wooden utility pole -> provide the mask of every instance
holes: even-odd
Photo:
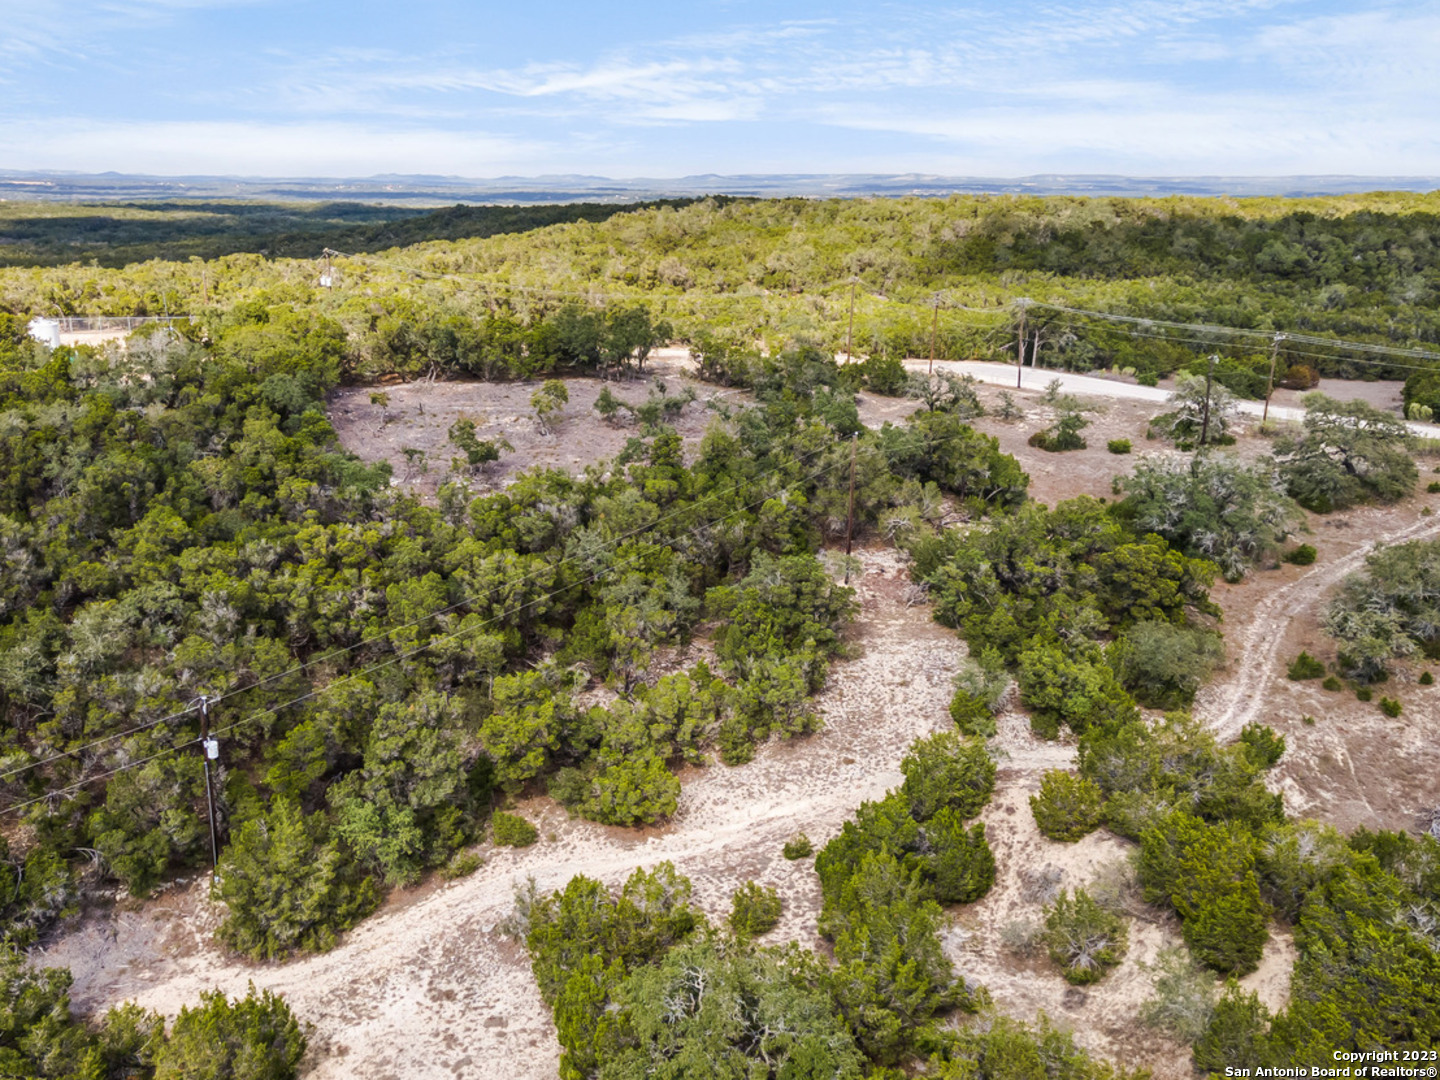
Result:
[[[1268,417],[1268,408],[1273,390],[1274,378],[1280,345],[1286,335],[1277,333],[1273,339],[1272,350],[1267,387],[1262,415],[1261,429],[1263,433]]]
[[[209,696],[200,695],[202,758],[205,778],[212,862],[212,874],[218,866],[218,849],[215,812],[210,764],[211,760],[218,758],[218,741],[210,738],[208,712]]]
[[[858,446],[858,432],[852,435],[852,452],[850,465],[849,494],[846,535],[846,544],[845,553],[847,558],[844,578],[844,582],[847,586],[850,572],[849,559],[852,549],[854,510],[856,458]]]
[[[852,348],[853,328],[855,301],[856,280],[852,278],[851,286],[852,284],[849,308],[849,318],[847,331],[846,352],[846,364],[850,364],[852,357]]]
[[[1019,319],[1017,339],[1017,377],[1016,388],[1020,390],[1023,371],[1023,364],[1025,348],[1025,328],[1027,299],[1023,298],[1016,301],[1019,306]]]
[[[1200,443],[1202,448],[1207,445],[1211,405],[1211,394],[1213,373],[1215,365],[1218,360],[1218,354],[1212,354],[1206,375],[1206,390],[1202,418],[1202,429]]]
[[[930,338],[930,344],[929,365],[927,374],[933,374],[933,365],[935,360],[936,338],[938,327],[938,313],[940,298],[938,292],[934,298],[934,310],[932,320],[932,332]]]

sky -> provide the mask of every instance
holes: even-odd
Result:
[[[1301,0],[1135,0],[1091,3],[978,0],[967,4],[710,0],[706,3],[440,2],[263,0],[0,0],[0,168],[191,175],[362,177],[388,173],[488,177],[566,174],[660,178],[709,173],[920,173],[978,177],[1102,173],[1137,176],[1440,175],[1440,1],[1347,4]]]

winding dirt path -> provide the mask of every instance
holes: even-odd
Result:
[[[555,1076],[558,1054],[552,1024],[535,988],[524,952],[501,937],[495,925],[511,911],[514,885],[532,875],[542,889],[555,889],[578,873],[617,883],[634,870],[668,860],[694,881],[697,899],[713,919],[724,918],[731,891],[747,877],[777,887],[786,901],[782,924],[769,939],[819,944],[814,932],[820,892],[808,860],[786,862],[780,848],[797,830],[824,844],[861,801],[878,797],[902,780],[898,765],[913,739],[950,726],[947,708],[964,647],[951,632],[933,623],[928,606],[906,606],[907,571],[893,550],[862,551],[861,612],[852,629],[859,656],[834,666],[830,684],[817,700],[827,727],[809,739],[765,746],[750,765],[687,770],[679,812],[665,830],[620,830],[571,819],[547,798],[520,807],[547,838],[529,849],[487,852],[488,863],[466,880],[395,899],[351,933],[330,953],[281,965],[248,965],[218,950],[209,937],[218,913],[206,900],[202,881],[136,911],[94,916],[36,960],[71,967],[77,1008],[96,1011],[127,999],[170,1015],[208,989],[243,995],[247,982],[283,993],[299,1015],[315,1026],[309,1078],[415,1079],[486,1075],[538,1080]]]
[[[1346,555],[1317,564],[1296,579],[1274,589],[1257,602],[1243,628],[1227,633],[1231,667],[1225,676],[1201,689],[1193,710],[1223,741],[1237,737],[1244,726],[1259,719],[1276,679],[1281,678],[1288,659],[1281,653],[1289,624],[1304,613],[1317,610],[1342,579],[1362,569],[1367,556],[1379,546],[1440,536],[1440,516],[1423,518],[1397,528],[1387,525]]]

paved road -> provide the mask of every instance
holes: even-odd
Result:
[[[1047,369],[1024,368],[1021,378],[1021,389],[1042,390],[1057,378],[1067,393],[1146,401],[1162,404],[1169,399],[1169,391],[1111,379]],[[973,361],[937,361],[935,365],[937,369],[970,375],[983,383],[1015,387],[1017,369],[1012,365]],[[1269,417],[1281,420],[1301,421],[1304,416],[1304,409],[1271,404]],[[1429,438],[1440,438],[1440,425],[1410,422],[1408,426],[1415,434]],[[1262,415],[1263,402],[1238,399],[1236,403],[1240,412],[1256,416]],[[909,360],[906,366],[917,370],[929,365],[927,360]]]

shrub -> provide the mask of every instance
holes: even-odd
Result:
[[[1314,717],[1308,714],[1301,717],[1301,722],[1304,726],[1313,727],[1316,722]]]
[[[1126,494],[1121,510],[1140,532],[1155,532],[1191,556],[1205,558],[1218,565],[1229,581],[1238,581],[1254,565],[1279,554],[1281,542],[1303,522],[1303,514],[1293,500],[1283,494],[1275,466],[1265,460],[1249,465],[1232,455],[1215,454],[1184,461],[1142,457],[1129,477],[1117,478],[1116,488]]]
[[[1002,927],[1000,935],[1002,947],[1007,951],[1017,956],[1026,957],[1033,955],[1040,944],[1044,927],[1034,920],[1026,917],[1009,921]]]
[[[514,847],[526,847],[538,841],[538,831],[535,826],[521,816],[500,811],[494,814],[492,820],[493,839],[495,844]]]
[[[782,902],[775,888],[768,886],[763,887],[751,880],[742,884],[732,895],[732,908],[728,921],[732,931],[737,937],[744,938],[758,937],[773,929],[778,922],[782,909]]]
[[[440,869],[441,876],[447,880],[456,880],[469,875],[481,867],[485,861],[478,853],[467,851],[459,851]]]
[[[1391,503],[1412,493],[1419,474],[1406,445],[1411,433],[1403,420],[1362,401],[1340,402],[1316,392],[1303,398],[1306,410],[1303,435],[1277,440],[1277,456],[1290,494],[1304,507],[1323,514],[1372,499]]]
[[[1107,448],[1110,453],[1118,455],[1129,454],[1132,450],[1132,445],[1131,440],[1123,438],[1111,440],[1107,441]]]
[[[1265,1039],[1271,1018],[1268,1010],[1255,993],[1243,991],[1235,981],[1229,980],[1225,994],[1215,1006],[1209,1022],[1203,1034],[1193,1042],[1193,1063],[1196,1070],[1207,1075],[1239,1076],[1249,1071],[1254,1062],[1264,1060]]]
[[[1322,684],[1322,688],[1327,691],[1339,691],[1343,689],[1343,684],[1339,678],[1333,675],[1326,677]]]
[[[1316,560],[1317,552],[1313,545],[1307,544],[1302,544],[1282,557],[1284,561],[1293,565],[1306,566],[1313,564]]]
[[[1364,702],[1368,702],[1372,700],[1373,694],[1370,687],[1362,685],[1356,688],[1356,696],[1359,701]]]
[[[791,861],[795,861],[810,856],[814,850],[813,843],[803,831],[796,834],[785,843],[782,852],[784,858]]]
[[[1061,969],[1066,980],[1078,986],[1096,982],[1123,959],[1128,943],[1124,922],[1119,916],[1101,907],[1085,890],[1077,888],[1072,895],[1063,890],[1051,906],[1046,908],[1044,942],[1051,958]]]
[[[1138,385],[1152,388],[1158,386],[1159,376],[1157,372],[1150,371],[1141,372],[1136,375],[1136,381]]]
[[[1428,483],[1426,489],[1427,493],[1440,493],[1440,481],[1433,481]]]
[[[1197,965],[1184,949],[1176,947],[1162,950],[1157,957],[1155,964],[1146,970],[1153,972],[1153,996],[1141,1005],[1140,1020],[1147,1026],[1165,1033],[1180,1042],[1191,1043],[1204,1033],[1214,1013],[1215,1005],[1214,978]]]
[[[953,732],[943,732],[913,743],[901,766],[905,777],[900,792],[914,820],[923,824],[947,807],[963,819],[975,816],[989,799],[994,786],[996,767],[984,744],[976,740],[968,740]]]
[[[1224,648],[1219,635],[1204,629],[1180,626],[1164,620],[1146,620],[1133,625],[1110,649],[1110,659],[1122,683],[1141,704],[1156,708],[1175,708],[1190,705],[1199,687],[1224,659]]]
[[[1283,755],[1286,747],[1284,738],[1266,725],[1252,723],[1245,726],[1241,734],[1241,741],[1246,749],[1246,755],[1259,769],[1268,769],[1278,762]]]
[[[1060,452],[1085,449],[1088,445],[1079,432],[1091,422],[1074,407],[1062,410],[1053,426],[1035,433],[1027,440],[1029,445],[1050,452]]]
[[[1388,697],[1382,697],[1379,702],[1379,706],[1381,710],[1387,717],[1396,718],[1400,716],[1402,712],[1402,703],[1396,699]]]
[[[860,365],[867,387],[874,393],[885,396],[900,396],[905,393],[908,382],[908,375],[901,360],[887,356],[871,356]]]
[[[1104,808],[1104,797],[1099,787],[1088,778],[1081,778],[1062,770],[1046,771],[1042,780],[1040,792],[1030,797],[1030,806],[1038,828],[1049,839],[1061,842],[1075,842],[1094,830],[1103,822]]]
[[[946,807],[925,824],[921,832],[923,843],[931,850],[923,861],[933,879],[934,895],[942,903],[971,903],[983,897],[993,885],[996,867],[988,842],[984,825],[978,822],[967,828],[961,815],[954,808]]]
[[[349,928],[377,906],[380,896],[372,879],[360,875],[358,866],[327,835],[322,815],[306,815],[296,800],[277,796],[268,812],[247,820],[236,831],[222,857],[217,890],[229,911],[216,936],[224,943],[253,959],[278,959],[296,951],[325,951],[334,945],[338,933]]]
[[[994,735],[997,729],[993,714],[983,701],[962,688],[956,690],[949,708],[950,714],[962,734],[988,738]]]
[[[298,1075],[298,1066],[308,1044],[302,1028],[283,999],[267,989],[257,996],[253,982],[246,997],[233,1003],[219,990],[201,994],[201,1006],[180,1009],[168,1041],[155,1056],[155,1080],[200,1080],[204,1078],[234,1078],[242,1080],[291,1080]]]
[[[1269,910],[1260,895],[1255,867],[1256,839],[1240,821],[1212,825],[1178,809],[1143,831],[1138,869],[1147,902],[1168,901],[1182,920],[1182,934],[1193,956],[1208,967],[1225,974],[1244,975],[1256,969],[1268,936],[1267,925]]]
[[[1431,672],[1426,671],[1421,674],[1418,681],[1420,685],[1428,686],[1433,684],[1435,680]]]
[[[1325,667],[1323,663],[1303,650],[1287,670],[1287,677],[1293,681],[1300,681],[1318,678],[1325,675]]]

